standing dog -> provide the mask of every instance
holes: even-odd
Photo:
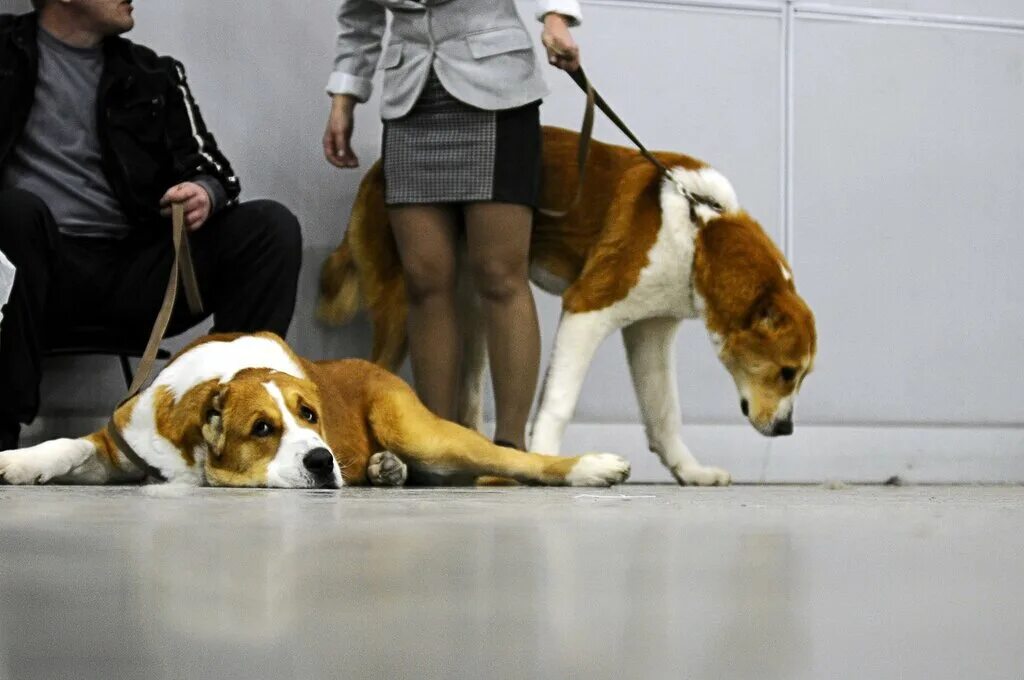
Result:
[[[680,320],[701,317],[723,363],[735,381],[742,413],[759,432],[769,437],[792,433],[795,396],[815,363],[816,335],[813,313],[797,293],[788,263],[757,222],[740,208],[734,189],[723,175],[699,161],[681,154],[656,154],[673,175],[670,181],[635,150],[594,142],[580,201],[562,220],[537,213],[530,251],[531,278],[538,286],[563,298],[563,312],[531,439],[532,450],[556,452],[577,403],[585,373],[599,344],[612,332],[621,328],[650,447],[681,484],[714,485],[730,483],[728,472],[700,464],[681,440],[673,345]],[[363,179],[343,242],[323,265],[319,317],[331,323],[343,323],[365,303],[374,326],[373,361],[394,370],[404,357],[406,304],[402,274],[383,199],[383,177],[379,163]],[[575,191],[577,134],[558,128],[545,128],[543,205],[557,206]],[[480,425],[480,383],[485,351],[479,321],[468,304],[464,346],[464,372],[460,397],[459,421],[471,427]],[[704,197],[720,211],[689,200],[676,188],[676,182],[693,195]]]
[[[12,484],[57,483],[98,484],[142,480],[148,474],[176,484],[243,487],[328,488],[360,484],[401,485],[409,472],[464,481],[490,475],[545,485],[605,486],[623,481],[628,476],[629,464],[612,454],[592,454],[571,458],[537,455],[496,446],[478,433],[433,416],[404,381],[367,361],[353,360],[314,362],[299,357],[278,337],[272,333],[215,335],[200,339],[179,353],[144,391],[117,407],[111,419],[126,446],[135,452],[147,470],[137,467],[106,429],[78,439],[57,439],[24,449],[0,452],[0,479]]]

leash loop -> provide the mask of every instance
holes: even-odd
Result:
[[[543,215],[556,218],[565,217],[581,200],[583,190],[585,165],[592,135],[594,106],[598,107],[632,142],[644,157],[656,167],[664,178],[669,181],[679,194],[690,203],[691,215],[695,214],[696,205],[702,205],[719,214],[724,213],[724,207],[716,200],[707,196],[693,193],[684,186],[665,164],[660,161],[640,140],[608,104],[592,84],[581,66],[577,70],[567,73],[573,80],[587,95],[587,101],[583,123],[581,127],[578,156],[578,169],[579,177],[576,195],[566,210],[560,211],[545,209],[537,210]]]
[[[162,303],[131,385],[126,395],[119,403],[119,407],[137,395],[148,381],[152,373],[160,346],[164,338],[175,304],[179,285],[183,286],[189,310],[195,315],[202,314],[203,306],[185,227],[184,203],[173,203],[172,208],[172,238],[174,253],[170,274]],[[166,481],[161,472],[149,464],[128,444],[114,422],[112,417],[105,428],[118,449],[135,465],[152,479]]]
[[[595,104],[597,93],[586,79],[580,85],[586,94],[586,104],[578,142],[577,157],[577,170],[578,174],[577,185],[574,197],[568,206],[561,210],[538,208],[538,212],[548,217],[558,219],[566,216],[578,205],[582,197],[584,187],[586,170],[593,130]]]

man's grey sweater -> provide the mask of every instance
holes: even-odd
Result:
[[[47,204],[61,233],[74,236],[105,237],[124,237],[131,229],[103,171],[97,120],[98,89],[103,70],[104,60],[102,47],[80,48],[67,45],[40,28],[38,32],[39,62],[34,102],[24,131],[5,166],[0,182],[0,188],[19,188],[35,194]],[[207,177],[198,177],[194,181],[203,186],[216,204],[225,194],[217,181]]]

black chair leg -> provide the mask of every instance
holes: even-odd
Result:
[[[125,382],[126,389],[130,387],[133,381],[133,372],[127,355],[121,354],[119,357],[122,371]]]

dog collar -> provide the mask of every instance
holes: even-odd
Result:
[[[165,482],[168,480],[161,471],[144,460],[126,441],[112,419],[108,423],[106,428],[107,432],[118,448],[139,470],[146,474],[147,481],[152,482]]]

